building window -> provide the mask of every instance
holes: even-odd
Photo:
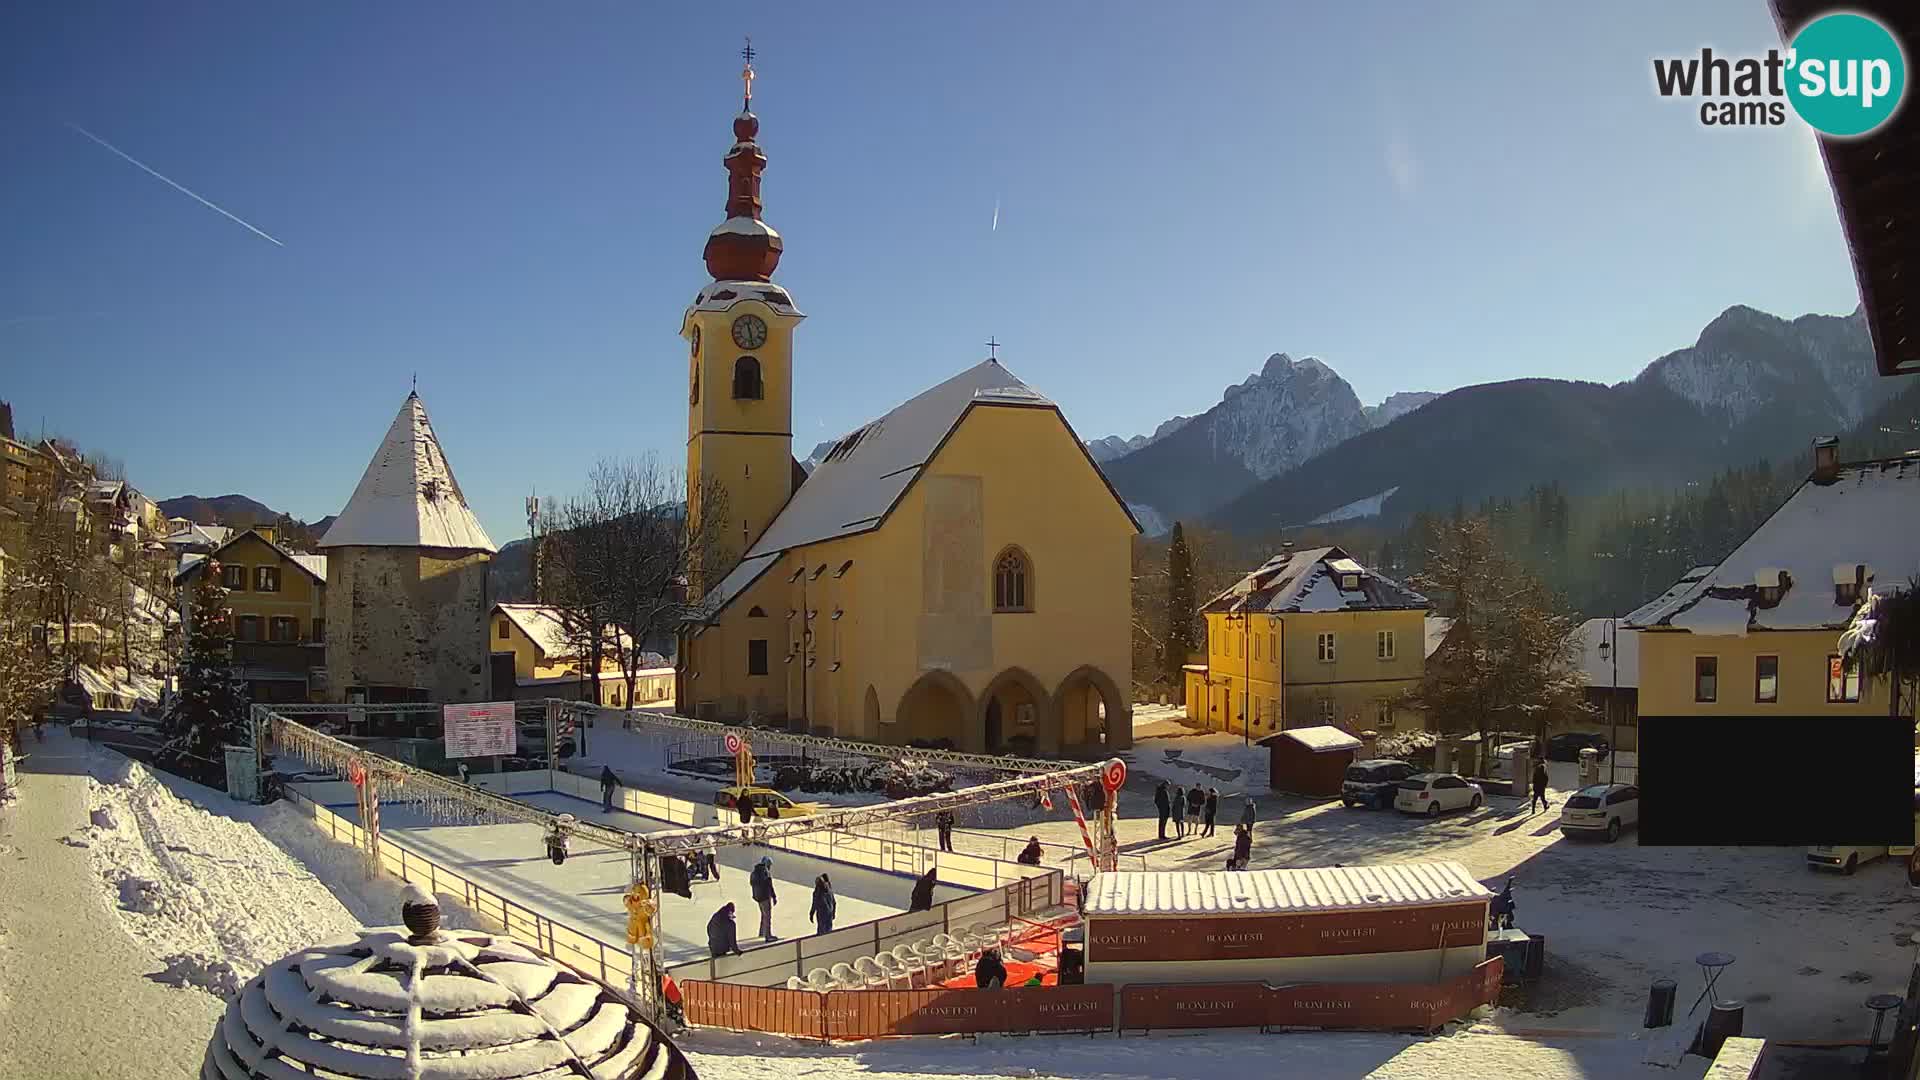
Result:
[[[748,675],[761,676],[767,675],[769,670],[768,657],[768,641],[764,639],[753,639],[748,641]]]
[[[1387,661],[1395,659],[1395,634],[1393,630],[1382,630],[1377,632],[1376,639],[1376,655],[1379,660]]]
[[[1828,703],[1858,703],[1861,699],[1861,689],[1860,674],[1858,667],[1849,668],[1841,656],[1831,654],[1828,658],[1828,684],[1827,699]]]
[[[242,565],[222,565],[223,582],[226,588],[232,591],[245,591],[247,587],[247,568]]]
[[[736,360],[733,379],[733,395],[734,399],[759,400],[763,398],[763,387],[760,363],[754,356],[743,356]]]
[[[1336,659],[1335,632],[1322,632],[1317,635],[1317,660],[1324,663],[1334,663]]]
[[[298,642],[298,620],[292,617],[278,616],[269,619],[269,640],[274,642],[289,643]]]
[[[1778,699],[1778,673],[1779,661],[1777,656],[1757,656],[1756,661],[1755,701],[1759,703],[1776,703]]]
[[[1032,612],[1032,576],[1030,563],[1026,555],[1017,548],[1008,548],[996,559],[994,575],[994,611],[999,612]]]
[[[1256,635],[1252,637],[1252,648],[1253,654],[1252,659],[1257,661],[1262,659],[1261,654],[1261,646],[1262,642],[1260,637]]]
[[[1268,637],[1269,653],[1276,661],[1279,659],[1277,645],[1277,632],[1271,630]]]
[[[507,640],[509,637],[509,624],[507,619],[503,618],[497,621],[496,628],[496,637],[500,640]]]
[[[255,568],[254,581],[254,590],[260,592],[280,592],[280,569],[276,566],[259,566]]]
[[[750,608],[747,614],[748,618],[767,618],[766,614],[763,608],[757,605]]]
[[[1386,699],[1378,699],[1375,704],[1375,728],[1392,728],[1394,724],[1394,713],[1392,701]]]
[[[260,640],[260,617],[256,615],[241,615],[236,618],[236,636],[238,641],[251,642]]]
[[[1717,701],[1717,657],[1695,657],[1695,701],[1699,703],[1711,703]]]
[[[697,406],[700,398],[700,373],[697,359],[693,362],[690,383],[690,396],[689,400],[690,406]]]
[[[326,639],[325,633],[326,621],[324,618],[316,618],[312,620],[312,629],[311,640],[316,643],[324,643]]]
[[[1331,724],[1335,721],[1336,709],[1336,704],[1333,698],[1325,697],[1316,699],[1316,715],[1321,724]]]

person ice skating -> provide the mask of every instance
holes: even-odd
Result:
[[[1199,835],[1206,796],[1204,789],[1196,783],[1189,791],[1187,797],[1187,810],[1189,831],[1195,835]]]
[[[751,872],[750,879],[751,894],[760,909],[760,936],[768,941],[778,940],[772,931],[772,912],[777,902],[771,870],[773,862],[769,856],[763,856]]]
[[[1176,786],[1173,790],[1171,798],[1171,816],[1175,827],[1176,839],[1184,838],[1186,834],[1186,792],[1184,788]]]
[[[1004,987],[1007,979],[1007,971],[1000,957],[997,949],[990,948],[983,951],[975,967],[975,982],[978,989],[995,989]]]
[[[710,837],[708,841],[704,854],[707,874],[710,879],[717,882],[719,869],[717,840]]]
[[[1533,794],[1529,809],[1531,813],[1535,804],[1539,805],[1542,810],[1551,809],[1547,796],[1549,781],[1549,775],[1544,761],[1536,761],[1532,777],[1532,788]]]
[[[954,850],[952,843],[952,834],[955,823],[955,817],[951,811],[943,810],[936,815],[935,820],[940,850],[950,852]]]
[[[1039,837],[1030,837],[1029,843],[1017,857],[1017,861],[1021,864],[1035,866],[1040,865],[1043,854],[1043,849]]]
[[[1256,805],[1253,798],[1250,796],[1246,798],[1240,819],[1240,825],[1250,834],[1254,826],[1256,818]]]
[[[600,781],[603,797],[603,812],[612,812],[614,793],[619,783],[618,778],[610,766],[604,766]]]
[[[716,911],[707,924],[707,937],[711,956],[716,959],[724,956],[741,954],[737,941],[736,905],[729,901]]]
[[[749,796],[743,791],[737,799],[737,806],[739,814],[739,819],[742,824],[750,824],[754,819],[754,812],[752,802]]]
[[[836,900],[828,876],[823,873],[816,878],[809,914],[809,918],[814,921],[819,934],[827,934],[833,931],[837,907]]]
[[[1167,783],[1163,781],[1157,785],[1154,794],[1154,801],[1158,816],[1158,839],[1164,841],[1167,837],[1167,827],[1171,809],[1170,797]]]
[[[1219,801],[1219,795],[1217,788],[1209,787],[1204,801],[1203,820],[1203,836],[1214,836],[1216,818]]]
[[[1250,859],[1251,847],[1251,830],[1247,826],[1239,825],[1235,829],[1235,835],[1233,859],[1236,869],[1245,870]]]
[[[927,911],[932,908],[934,890],[937,883],[937,867],[931,867],[915,882],[910,897],[909,912]]]

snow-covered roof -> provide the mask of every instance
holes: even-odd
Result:
[[[1660,596],[1621,617],[1622,624],[1639,627],[1651,613],[1662,609],[1714,571],[1715,565],[1702,565],[1690,569],[1672,586]]]
[[[176,519],[171,523],[175,528],[161,541],[166,544],[178,546],[202,546],[215,547],[225,542],[231,537],[233,530],[227,527],[211,525],[203,525],[181,519]]]
[[[1365,866],[1199,873],[1140,871],[1105,872],[1095,875],[1085,909],[1087,916],[1117,915],[1193,916],[1238,913],[1302,913],[1429,906],[1438,903],[1484,900],[1494,895],[1456,861]]]
[[[222,551],[250,536],[309,574],[317,581],[324,584],[327,576],[326,556],[317,554],[295,553],[278,543],[253,530],[237,530],[208,554],[190,553],[183,554],[175,574],[175,581],[183,579],[190,571],[208,557],[218,559]]]
[[[730,217],[714,228],[709,235],[733,235],[764,236],[779,240],[779,233],[758,219],[750,217]]]
[[[1430,658],[1443,643],[1453,621],[1451,618],[1428,616],[1425,620],[1425,628],[1424,655]]]
[[[705,597],[703,605],[709,617],[716,615],[735,597],[747,588],[778,560],[780,552],[773,552],[741,560]]]
[[[1427,610],[1431,605],[1427,598],[1400,583],[1361,566],[1339,547],[1325,547],[1275,555],[1217,596],[1202,609],[1211,613],[1244,612],[1284,613],[1371,610]],[[1339,577],[1359,574],[1358,589],[1341,590]]]
[[[327,572],[327,559],[325,555],[318,554],[288,553],[290,559],[305,569],[321,582],[325,583]]]
[[[1920,454],[1840,466],[1832,483],[1805,482],[1713,571],[1680,592],[1635,613],[1637,626],[1674,628],[1703,634],[1740,635],[1752,630],[1843,629],[1855,605],[1838,600],[1832,579],[1836,565],[1860,566],[1868,583],[1903,584],[1920,573],[1920,465]],[[1776,572],[1785,573],[1777,603],[1762,607],[1761,587]]]
[[[494,608],[509,619],[550,659],[572,656],[576,650],[568,638],[560,610],[556,607],[518,603],[497,603]],[[632,647],[632,638],[612,624],[608,624],[606,647],[612,647],[617,643],[620,648]]]
[[[1622,621],[1617,625],[1617,639],[1610,618],[1593,618],[1584,622],[1577,631],[1580,648],[1579,664],[1588,684],[1597,688],[1638,688],[1639,632]],[[1610,649],[1606,657],[1602,658],[1600,646],[1604,642],[1617,644],[1617,650]]]
[[[1287,729],[1259,740],[1260,745],[1271,746],[1279,740],[1287,740],[1298,744],[1313,753],[1322,753],[1358,749],[1363,745],[1357,737],[1329,724]]]
[[[794,304],[789,293],[779,285],[761,281],[721,280],[712,282],[702,289],[689,309],[689,314],[695,311],[715,312],[728,310],[741,301],[754,300],[764,302],[777,313],[799,317],[805,317]]]
[[[383,546],[438,548],[494,553],[497,549],[469,507],[430,424],[419,395],[410,392],[349,501],[320,542],[320,547]]]

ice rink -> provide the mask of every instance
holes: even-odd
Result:
[[[382,834],[508,898],[612,944],[624,944],[626,923],[623,895],[630,878],[627,853],[590,849],[576,839],[573,853],[558,867],[546,855],[543,829],[533,824],[450,825],[430,823],[407,803],[383,803],[379,814]],[[735,903],[741,948],[758,946],[758,909],[752,900],[747,875],[761,857],[772,857],[776,894],[773,929],[780,938],[804,937],[815,931],[807,916],[815,877],[827,873],[837,898],[837,929],[906,911],[913,880],[862,867],[767,848],[734,846],[721,848],[719,882],[692,882],[692,900],[668,893],[663,899],[659,953],[664,964],[707,958],[705,927],[713,912],[729,900]],[[622,811],[602,812],[600,805],[555,792],[514,795],[518,801],[638,833],[665,831],[679,826]],[[935,903],[970,894],[972,890],[942,884],[934,892]],[[351,821],[358,818],[351,803],[328,808]]]

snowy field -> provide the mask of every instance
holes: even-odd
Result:
[[[589,849],[579,843],[563,865],[554,865],[546,854],[543,829],[533,824],[448,825],[428,821],[405,803],[383,804],[380,817],[382,834],[447,867],[457,869],[487,889],[609,943],[625,942],[626,914],[622,898],[629,881],[629,856],[624,852]],[[741,947],[758,945],[758,909],[751,896],[747,874],[760,857],[772,857],[776,894],[774,934],[785,939],[814,933],[807,916],[815,877],[828,874],[837,896],[837,928],[905,912],[913,883],[911,878],[773,849],[735,846],[720,850],[720,881],[692,883],[693,899],[667,894],[662,908],[660,958],[668,965],[709,956],[704,928],[712,914],[725,902],[735,902]],[[679,826],[620,811],[604,813],[598,805],[555,792],[515,795],[517,800],[636,833],[662,832]],[[934,892],[935,902],[970,894],[971,890],[941,884]],[[331,806],[330,810],[355,821],[354,806]]]

